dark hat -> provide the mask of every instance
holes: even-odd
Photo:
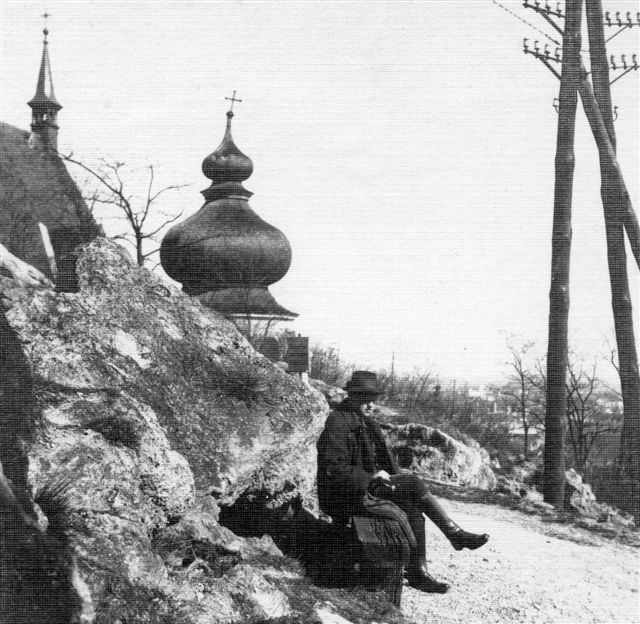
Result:
[[[343,389],[350,393],[369,393],[378,395],[383,393],[379,386],[376,374],[368,371],[354,371],[351,378],[347,383]]]

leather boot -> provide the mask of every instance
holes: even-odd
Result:
[[[489,534],[476,534],[465,531],[454,522],[450,520],[443,532],[452,545],[457,550],[461,550],[465,548],[472,550],[476,549],[486,544],[489,539]]]
[[[421,509],[429,519],[433,521],[436,525],[447,538],[456,550],[461,550],[465,548],[473,550],[483,546],[489,539],[489,534],[476,534],[465,531],[452,520],[434,497],[429,493],[425,493],[421,498]]]
[[[424,517],[420,514],[416,516],[409,516],[409,521],[417,542],[417,547],[411,550],[410,562],[407,572],[407,579],[410,586],[428,593],[445,593],[450,589],[447,583],[440,582],[433,578],[428,572],[426,556],[426,535]]]

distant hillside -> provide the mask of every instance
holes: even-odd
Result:
[[[37,225],[40,221],[47,226],[57,258],[65,254],[78,244],[92,239],[101,232],[86,205],[79,190],[73,181],[60,158],[55,154],[30,145],[29,139],[30,133],[0,121],[0,234],[0,240],[12,253],[41,270],[47,277],[52,277]]]

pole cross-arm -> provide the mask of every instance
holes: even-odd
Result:
[[[613,195],[607,203],[610,207],[610,218],[623,224],[637,265],[640,269],[640,228],[616,155],[616,139],[609,76],[609,69],[603,23],[604,23],[601,0],[586,0],[586,9],[593,88],[592,88],[584,65],[581,66],[581,78],[579,90],[585,112],[589,121],[598,149],[604,181],[608,182],[608,194]]]

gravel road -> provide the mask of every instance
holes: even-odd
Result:
[[[433,525],[429,523],[428,556],[432,575],[453,585],[448,594],[426,594],[405,586],[402,607],[403,614],[419,623],[439,624],[459,622],[504,623],[564,623],[568,624],[597,623],[640,624],[640,550],[571,525],[560,524],[495,506],[449,500],[443,500],[443,504],[459,524],[468,530],[489,533],[491,538],[487,545],[476,551],[455,551]]]

